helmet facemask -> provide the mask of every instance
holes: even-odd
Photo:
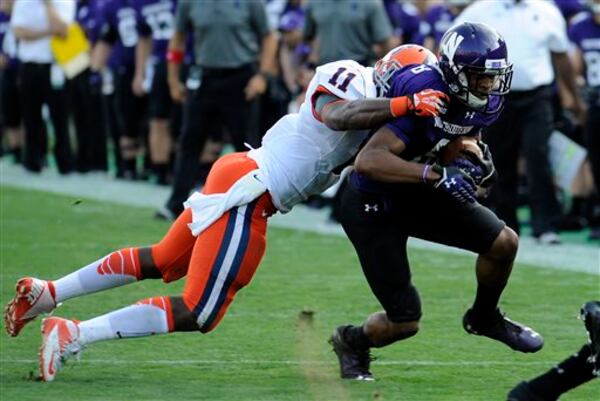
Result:
[[[469,107],[475,110],[483,112],[490,112],[490,98],[494,96],[503,96],[509,92],[512,80],[512,64],[508,64],[505,60],[485,60],[486,67],[464,66],[458,66],[454,63],[450,63],[453,74],[456,78],[453,82],[448,82],[452,95]]]
[[[375,65],[373,75],[374,73],[374,81],[381,95],[385,95],[389,90],[391,86],[391,81],[393,76],[396,72],[402,68],[402,67],[398,61],[394,59],[386,60],[381,58]]]

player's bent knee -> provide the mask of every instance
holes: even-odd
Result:
[[[494,260],[510,262],[516,257],[519,242],[519,238],[515,231],[506,225],[496,238],[489,252],[485,256]]]

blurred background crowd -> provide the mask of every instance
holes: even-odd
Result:
[[[171,195],[159,215],[171,219],[178,215],[191,189],[202,184],[213,161],[222,153],[260,146],[260,138],[278,118],[299,108],[304,90],[318,65],[341,59],[352,59],[369,66],[396,46],[406,43],[420,44],[435,52],[442,35],[458,19],[490,23],[507,39],[510,61],[515,64],[515,74],[503,118],[486,134],[501,178],[487,202],[511,226],[518,230],[525,219],[529,221],[533,235],[544,243],[560,243],[559,231],[585,229],[591,239],[600,239],[600,214],[598,196],[600,173],[600,0],[143,0],[0,0],[1,155],[34,175],[49,167],[63,174],[108,174],[122,180],[142,180],[171,187]],[[61,48],[61,40],[70,44],[67,56]],[[324,204],[321,198],[308,201],[313,206]]]

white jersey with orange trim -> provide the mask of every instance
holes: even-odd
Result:
[[[376,97],[377,93],[373,77],[373,68],[365,67],[351,60],[345,60],[326,64],[317,68],[315,75],[309,84],[305,98],[298,113],[285,115],[264,135],[261,148],[251,150],[248,155],[257,162],[275,206],[282,212],[287,212],[296,204],[313,195],[319,194],[336,182],[339,177],[331,171],[347,162],[353,157],[368,134],[368,130],[352,131],[336,131],[329,128],[321,121],[314,109],[315,96],[320,93],[328,93],[347,101]]]

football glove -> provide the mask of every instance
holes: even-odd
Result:
[[[408,109],[414,114],[421,117],[434,117],[446,112],[446,104],[450,99],[448,95],[443,92],[431,89],[426,89],[408,96]]]
[[[441,176],[437,181],[433,182],[433,187],[443,191],[451,195],[461,203],[473,203],[476,199],[476,186],[474,180],[465,172],[461,169],[455,166],[447,166],[445,167],[435,164],[430,168]]]
[[[472,177],[476,185],[482,188],[489,189],[497,179],[497,173],[493,161],[492,155],[487,144],[481,141],[477,141],[477,144],[481,150],[483,156],[481,157],[468,150],[464,150],[461,152],[464,158],[459,158],[452,164],[457,164],[460,168],[464,168],[467,173]],[[467,165],[464,160],[468,161],[471,165]]]

